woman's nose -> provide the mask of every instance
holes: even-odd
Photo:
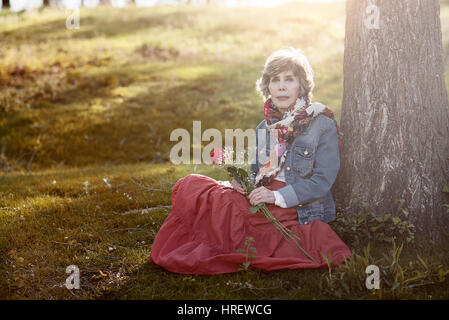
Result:
[[[279,89],[282,90],[286,89],[286,87],[285,82],[281,81],[280,81],[279,85]]]

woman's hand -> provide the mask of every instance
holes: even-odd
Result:
[[[231,182],[232,185],[235,190],[242,194],[246,196],[247,193],[242,186],[243,185],[241,185],[233,178]]]
[[[255,206],[260,203],[265,203],[270,204],[270,203],[274,204],[276,199],[275,198],[274,192],[262,186],[253,190],[249,196],[248,199],[251,204],[251,205]]]

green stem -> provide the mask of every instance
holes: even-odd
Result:
[[[269,219],[274,224],[276,228],[287,241],[289,241],[289,238],[294,241],[294,242],[299,249],[316,264],[318,264],[314,258],[303,248],[299,244],[296,240],[295,236],[299,241],[300,239],[296,234],[292,233],[290,229],[288,229],[274,217],[268,209],[265,203],[261,203],[261,205],[258,205],[258,211],[261,211],[263,215]],[[231,167],[227,167],[227,171],[233,176],[236,181],[240,183],[247,193],[247,200],[249,195],[255,188],[254,184],[250,180],[248,175],[246,171],[239,169],[229,166]]]

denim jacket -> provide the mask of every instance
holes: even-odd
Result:
[[[286,186],[278,190],[283,197],[288,207],[296,207],[300,224],[306,224],[314,220],[320,220],[327,223],[336,219],[335,204],[330,190],[337,176],[340,166],[340,160],[337,130],[333,120],[323,115],[317,115],[311,122],[305,131],[294,139],[288,152],[284,165],[284,169]],[[266,121],[264,120],[256,127],[256,152],[250,167],[253,174],[257,174],[260,165],[265,162],[259,163],[261,156],[265,149],[265,153],[268,158],[270,147],[270,134],[266,127]]]

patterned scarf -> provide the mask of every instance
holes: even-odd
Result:
[[[270,97],[264,104],[264,114],[268,130],[270,130],[270,136],[275,142],[273,147],[270,151],[269,158],[265,164],[261,166],[255,178],[255,185],[258,187],[270,183],[281,170],[285,162],[288,151],[292,143],[296,136],[303,133],[313,119],[320,114],[322,114],[332,119],[336,125],[338,134],[340,141],[344,136],[336,121],[332,110],[328,108],[320,103],[311,103],[309,97],[300,97],[283,113],[273,104]]]

